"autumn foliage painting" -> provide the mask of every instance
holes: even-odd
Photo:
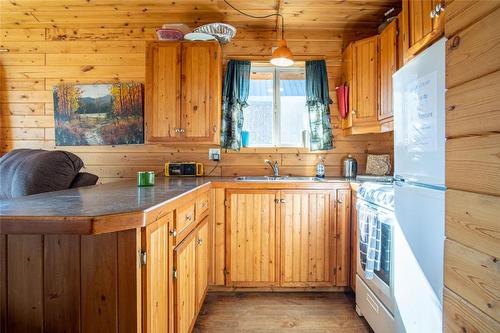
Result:
[[[60,84],[54,87],[53,94],[54,101],[55,135],[56,146],[93,145],[140,144],[144,143],[143,94],[142,84],[131,82],[129,83],[99,84],[93,85]]]

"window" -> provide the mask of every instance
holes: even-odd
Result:
[[[252,63],[250,87],[248,102],[249,106],[244,109],[243,131],[248,132],[248,147],[300,147],[309,146],[308,139],[309,124],[306,105],[305,86],[305,71],[304,67],[281,68],[266,66],[257,66]]]

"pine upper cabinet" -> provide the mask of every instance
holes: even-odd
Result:
[[[331,287],[334,283],[333,264],[334,234],[334,220],[335,216],[331,211],[331,201],[335,199],[335,191],[309,190],[282,190],[281,195],[280,206],[281,214],[281,287]]]
[[[197,246],[196,241],[196,232],[193,232],[183,240],[174,250],[174,263],[175,271],[174,288],[175,298],[174,303],[175,311],[175,333],[186,333],[190,332],[194,324],[197,311],[196,278],[196,250]]]
[[[218,143],[220,139],[219,132],[220,115],[221,86],[221,51],[218,42],[193,42],[182,44],[182,83],[181,88],[182,92],[181,105],[181,131],[184,139],[191,142],[197,142]]]
[[[208,227],[208,217],[205,218],[198,227],[196,233],[196,296],[197,308],[200,309],[203,303],[205,295],[207,291],[208,285],[209,253],[208,248],[209,244],[208,234],[209,236]]]
[[[230,286],[250,286],[254,287],[261,286],[274,286],[278,284],[277,265],[277,207],[279,203],[279,191],[273,190],[227,189],[226,194],[227,205],[226,210],[226,284]]]
[[[155,42],[148,44],[146,60],[146,87],[145,102],[146,124],[146,137],[148,142],[202,143],[209,144],[216,144],[220,142],[221,83],[222,79],[221,50],[218,42]]]
[[[378,36],[374,36],[354,42],[347,48],[344,57],[344,62],[348,61],[343,70],[348,72],[343,75],[349,87],[349,111],[346,119],[343,120],[343,128],[346,135],[354,134],[375,133],[380,132],[380,126],[378,120]]]
[[[148,45],[146,59],[145,102],[145,125],[147,141],[152,142],[174,142],[181,140],[180,125],[181,73],[181,54],[182,44],[175,42],[156,42]]]
[[[444,34],[444,0],[402,0],[403,30],[403,49],[405,62],[409,60],[430,45]]]
[[[145,263],[142,267],[143,285],[143,298],[144,302],[143,311],[143,328],[144,332],[169,332],[169,298],[171,295],[169,288],[172,268],[172,261],[169,257],[170,247],[172,243],[169,234],[169,229],[173,222],[173,213],[168,213],[167,215],[150,224],[144,228],[142,235],[142,247],[147,255],[147,259]]]
[[[378,120],[381,125],[381,132],[393,130],[392,120],[393,114],[392,94],[393,95],[392,75],[398,70],[398,19],[394,19],[381,33],[379,36],[379,61],[380,103],[378,115]]]

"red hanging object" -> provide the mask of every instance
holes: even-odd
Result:
[[[347,117],[348,109],[349,109],[348,100],[349,93],[347,85],[343,85],[336,87],[336,88],[338,104],[338,111],[341,118],[344,119]]]

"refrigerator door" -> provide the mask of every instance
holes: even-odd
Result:
[[[444,234],[445,191],[439,188],[413,186],[400,182],[395,182],[395,205],[396,225],[394,231],[394,281],[395,315],[401,332],[442,332],[442,304],[443,282],[444,246],[445,232]]]
[[[393,75],[394,126],[395,176],[420,183],[444,186],[445,182],[444,172],[445,152],[445,37],[427,49]]]

